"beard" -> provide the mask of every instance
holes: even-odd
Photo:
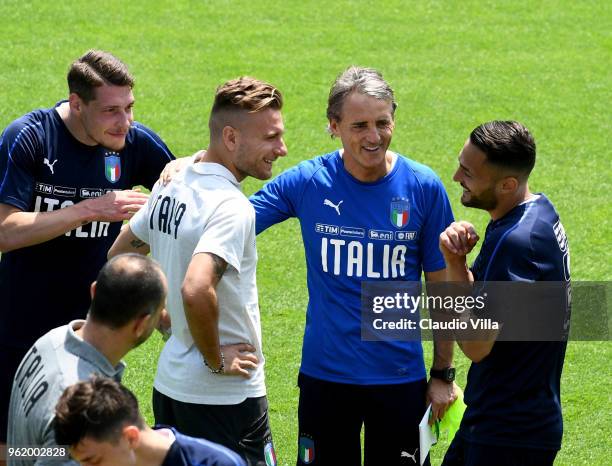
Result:
[[[477,196],[470,192],[469,191],[470,197],[464,200],[462,195],[461,202],[464,206],[469,207],[476,208],[489,211],[494,209],[497,207],[498,201],[495,195],[494,188],[489,188]]]

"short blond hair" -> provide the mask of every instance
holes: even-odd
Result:
[[[266,82],[250,77],[241,77],[229,81],[218,87],[216,92],[214,101],[209,120],[209,127],[211,138],[219,136],[221,128],[231,120],[231,115],[237,113],[254,113],[269,109],[281,110],[283,105],[283,98],[281,92],[274,86]]]

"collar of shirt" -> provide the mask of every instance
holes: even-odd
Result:
[[[191,165],[192,168],[196,173],[206,175],[215,175],[220,176],[226,179],[239,188],[240,184],[235,177],[231,171],[224,166],[220,164],[211,162],[198,162]]]
[[[91,364],[100,369],[103,375],[120,381],[126,364],[122,361],[117,364],[114,368],[106,357],[93,346],[82,339],[75,332],[82,327],[85,322],[84,320],[73,320],[68,326],[65,341],[65,349],[79,358],[86,360]]]

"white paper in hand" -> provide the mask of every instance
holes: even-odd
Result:
[[[431,428],[428,423],[430,417],[431,411],[431,403],[427,409],[419,425],[420,461],[420,465],[423,465],[431,448],[431,446],[437,443],[437,439]]]

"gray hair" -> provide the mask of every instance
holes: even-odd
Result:
[[[346,97],[354,91],[366,95],[382,100],[390,101],[392,105],[392,114],[397,107],[394,97],[393,91],[389,85],[383,78],[382,74],[373,68],[365,68],[352,65],[339,75],[332,86],[328,99],[327,114],[328,121],[332,119],[339,121],[343,104]]]

